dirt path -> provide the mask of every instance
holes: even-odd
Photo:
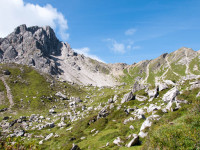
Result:
[[[189,69],[189,63],[188,52],[189,51],[185,50],[186,62],[186,67],[185,74],[188,75],[188,74],[192,74]]]
[[[167,64],[169,68],[170,70],[171,68],[171,70],[176,76],[180,76],[180,75],[173,71],[170,64],[168,60],[168,56],[167,55],[166,62],[167,60]]]
[[[168,68],[167,69],[162,75],[163,76],[160,76],[159,80],[162,79],[163,81],[166,75],[170,68],[171,70],[175,75],[180,76],[180,75],[173,71],[170,64],[168,60],[168,55],[165,60],[166,60]]]
[[[149,62],[146,69],[146,78],[141,82],[143,83],[147,83],[147,82],[149,75],[149,68],[150,62]]]
[[[3,82],[7,92],[7,97],[10,103],[9,109],[11,109],[13,105],[14,105],[13,98],[10,87],[8,85],[6,82],[5,78],[4,77],[0,77],[0,78]]]

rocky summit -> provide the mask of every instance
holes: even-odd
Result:
[[[109,65],[92,59],[79,54],[73,51],[68,43],[64,43],[59,41],[56,37],[54,32],[52,28],[48,26],[44,27],[40,27],[36,26],[27,28],[26,25],[22,25],[17,27],[14,31],[5,38],[0,39],[0,62],[5,63],[14,63],[32,66],[41,71],[52,75],[56,75],[63,80],[77,83],[87,85],[87,84],[97,86],[113,86],[119,83],[113,79],[111,75],[115,75],[114,70],[122,70],[126,64],[121,64]]]
[[[111,64],[106,64],[77,53],[72,49],[68,43],[63,43],[57,39],[54,32],[51,27],[26,27],[26,25],[21,25],[5,38],[0,38],[0,149],[48,149],[85,150],[90,149],[94,150],[103,149],[141,149],[145,150],[160,149],[200,149],[200,53],[189,48],[183,47],[169,54],[167,53],[161,55],[157,58],[152,60],[146,60],[129,65],[123,63]]]

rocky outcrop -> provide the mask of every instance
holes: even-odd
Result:
[[[142,84],[140,84],[137,80],[134,84],[132,89],[132,93],[134,93],[138,91],[146,88],[146,86]]]
[[[2,54],[2,58],[1,56],[0,62],[3,62],[8,63],[13,62],[26,65],[30,65],[35,67],[43,72],[48,73],[55,74],[59,74],[59,70],[54,60],[50,59],[50,55],[58,55],[61,53],[60,49],[62,45],[62,44],[56,37],[54,32],[49,26],[41,28],[36,26],[28,28],[27,29],[26,25],[21,25],[15,29],[13,33],[9,34],[6,38],[1,39],[0,43],[0,47]]]
[[[122,100],[121,101],[122,104],[131,100],[134,100],[135,99],[135,95],[134,97],[133,92],[128,92],[130,93],[125,94]]]
[[[175,87],[173,88],[166,93],[163,97],[162,100],[165,102],[169,102],[175,100],[175,97],[179,94],[179,90]]]

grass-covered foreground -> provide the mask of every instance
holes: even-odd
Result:
[[[81,86],[59,81],[45,74],[41,74],[32,68],[25,66],[11,64],[9,65],[1,65],[0,73],[6,80],[11,90],[14,102],[14,106],[6,111],[0,113],[1,128],[0,129],[0,149],[67,149],[71,149],[73,144],[77,144],[81,149],[85,150],[89,149],[93,150],[100,149],[121,149],[119,150],[134,149],[200,149],[200,98],[198,94],[200,91],[199,87],[190,90],[191,83],[200,81],[197,79],[193,79],[182,82],[176,82],[176,86],[181,93],[175,99],[181,101],[179,109],[174,102],[168,111],[164,111],[168,103],[163,101],[163,96],[175,85],[168,85],[168,88],[158,92],[158,96],[151,100],[147,92],[156,88],[154,84],[146,86],[149,88],[142,89],[134,93],[135,96],[143,97],[143,100],[133,99],[122,104],[121,101],[125,94],[131,91],[136,74],[132,74],[134,78],[128,77],[122,80],[130,83],[114,87],[103,87]],[[143,132],[148,133],[145,138],[139,137],[139,141],[131,147],[126,146],[132,139],[132,134],[139,134],[141,131],[141,127],[148,118],[157,114],[160,119],[150,120],[152,126],[146,126]],[[6,93],[6,88],[0,80],[0,91],[4,96],[1,105],[1,109],[5,108],[9,108],[9,102]],[[122,140],[118,145],[112,142],[118,137]],[[7,75],[2,74],[4,70],[9,70],[11,74]],[[57,96],[58,91],[67,97]],[[151,110],[152,106],[156,108]],[[185,104],[181,102],[187,101]],[[24,134],[19,134],[20,131]],[[101,113],[103,109],[106,110]],[[141,74],[143,77],[145,74]]]

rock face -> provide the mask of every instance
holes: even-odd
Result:
[[[39,71],[53,75],[56,75],[63,79],[68,81],[86,85],[91,84],[95,86],[113,86],[118,84],[112,76],[116,74],[116,70],[121,72],[126,65],[124,64],[113,64],[111,65],[105,64],[79,54],[72,50],[68,43],[64,43],[59,41],[56,36],[52,28],[48,26],[44,27],[32,26],[34,27],[26,27],[26,25],[21,25],[14,30],[11,34],[4,38],[0,38],[0,63],[15,63],[32,66],[39,70]]]
[[[54,32],[49,26],[42,28],[36,26],[29,28],[26,27],[26,25],[21,25],[15,29],[13,33],[9,34],[7,37],[0,40],[0,51],[1,53],[0,58],[0,62],[13,62],[21,64],[30,65],[35,67],[46,73],[57,74],[59,74],[60,71],[54,61],[50,59],[50,55],[59,55],[61,51],[60,50],[60,49],[62,45],[56,37]]]
[[[166,93],[163,97],[162,100],[165,102],[169,102],[175,100],[175,97],[179,94],[179,90],[175,87],[173,88]]]

